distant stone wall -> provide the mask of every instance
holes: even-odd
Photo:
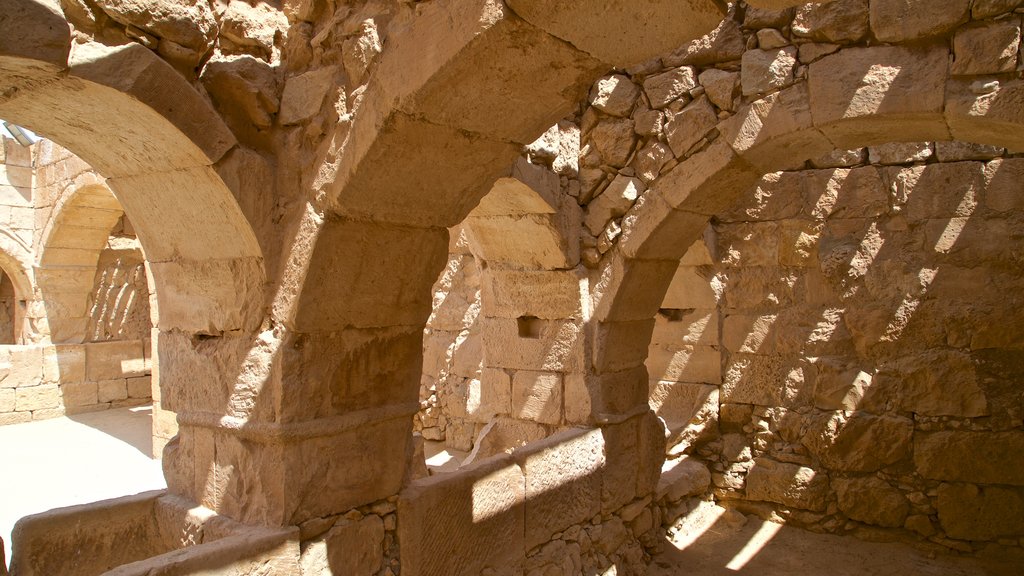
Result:
[[[152,362],[149,340],[133,340],[79,344],[63,344],[52,346],[0,346],[0,425],[19,423],[118,407],[145,405],[151,402],[151,371]]]
[[[884,528],[892,538],[919,536],[958,549],[971,550],[973,540],[1015,544],[1024,533],[1024,476],[1015,463],[1023,452],[1024,318],[1021,217],[1024,158],[1006,157],[1002,149],[956,143],[920,143],[846,151],[813,161],[815,169],[767,174],[741,205],[713,219],[704,238],[683,259],[657,322],[649,359],[652,404],[673,428],[674,454],[693,450],[711,464],[716,498],[736,506],[833,531],[875,535]]]

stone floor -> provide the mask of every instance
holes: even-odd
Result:
[[[160,461],[150,458],[151,406],[112,410],[0,427],[0,444],[4,465],[0,474],[0,536],[5,540],[6,558],[10,559],[10,535],[15,522],[22,517],[54,508],[91,502],[165,487]]]
[[[1014,558],[965,558],[923,551],[904,544],[867,542],[852,537],[818,534],[767,522],[709,505],[687,519],[666,544],[662,553],[653,558],[648,576],[719,576],[743,574],[762,576],[964,576],[1018,576],[1024,572],[1024,555]]]

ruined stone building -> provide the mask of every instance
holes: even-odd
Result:
[[[13,532],[13,575],[351,574],[372,576],[641,574],[672,524],[708,503],[822,532],[924,545],[956,553],[1019,554],[1024,538],[1024,71],[1021,0],[745,0],[565,0],[0,0],[0,118],[46,138],[27,147],[7,138],[0,150],[0,424],[154,401],[154,449],[161,454],[168,490],[29,516]],[[457,457],[444,469],[427,469],[424,452],[441,446]]]

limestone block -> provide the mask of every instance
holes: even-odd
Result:
[[[735,353],[728,356],[725,364],[721,392],[723,402],[752,404],[766,406],[796,407],[806,405],[809,401],[810,392],[805,385],[804,367],[799,358],[776,355],[756,355]]]
[[[618,242],[619,252],[628,259],[649,259],[653,260],[678,261],[706,229],[708,219],[706,215],[674,210],[658,192],[649,191],[640,197],[622,220],[622,234]],[[616,258],[612,258],[612,266],[618,266],[623,264]]]
[[[592,350],[593,368],[597,374],[622,371],[642,366],[647,354],[648,347],[653,329],[654,320],[652,318],[645,320],[611,322],[603,322],[599,324],[593,337]]]
[[[868,0],[835,0],[830,2],[806,4],[797,8],[792,25],[794,35],[808,38],[820,42],[850,43],[857,42],[869,32],[869,21]]]
[[[747,96],[764,93],[783,88],[792,83],[794,71],[796,64],[797,49],[793,46],[780,49],[768,50],[751,50],[744,53],[742,60],[742,93]]]
[[[699,80],[700,85],[704,87],[707,95],[712,104],[723,110],[733,111],[736,97],[738,96],[741,77],[740,73],[727,71],[711,68],[700,73]]]
[[[32,420],[32,412],[13,412],[11,413],[0,413],[0,425],[18,424],[28,422]]]
[[[594,423],[594,409],[595,401],[587,384],[587,379],[583,374],[575,373],[563,375],[564,417],[566,424],[579,425],[590,425]],[[600,407],[600,399],[596,399],[598,407]]]
[[[220,34],[238,46],[257,47],[269,54],[273,50],[275,35],[279,32],[284,33],[288,28],[287,18],[282,12],[264,4],[254,6],[238,0],[229,2],[220,19]]]
[[[550,434],[547,426],[533,422],[500,416],[493,419],[484,426],[473,441],[473,450],[460,465],[467,466],[499,454],[509,454],[520,448],[544,439]]]
[[[926,0],[872,0],[870,4],[870,20],[871,28],[877,38],[883,42],[897,43],[910,41],[946,33],[969,19],[971,0],[953,0],[937,3]]]
[[[84,345],[62,344],[44,349],[43,366],[43,381],[50,382],[66,383],[84,381],[86,374],[86,360]]]
[[[548,424],[560,424],[562,416],[563,394],[563,380],[561,374],[524,370],[520,370],[515,372],[512,378],[512,415],[517,418]]]
[[[98,384],[95,382],[67,382],[60,387],[62,397],[65,405],[70,412],[74,408],[94,405],[99,403],[98,390]]]
[[[155,35],[200,52],[204,52],[212,43],[217,31],[217,22],[210,6],[181,0],[173,0],[165,4],[158,4],[154,1],[98,0],[99,7],[113,19],[123,24],[137,27],[150,32]]]
[[[949,537],[959,539],[984,541],[1004,537],[1017,537],[1024,532],[1024,489],[995,486],[978,486],[970,484],[954,484],[942,483],[938,489],[937,509],[940,524]]]
[[[249,55],[213,59],[204,66],[201,78],[203,85],[210,94],[221,113],[237,134],[253,133],[252,126],[261,131],[270,128],[273,123],[273,115],[278,112],[280,103],[278,82],[275,71],[265,62]],[[233,2],[230,6],[241,5],[249,5],[239,2]],[[253,141],[251,134],[247,141]]]
[[[636,141],[634,120],[627,118],[605,118],[589,133],[589,139],[605,164],[618,168],[625,167],[633,151]]]
[[[821,410],[843,410],[852,411],[856,410],[881,411],[885,409],[888,394],[878,390],[883,386],[873,379],[873,372],[869,366],[864,366],[841,357],[821,357],[813,365],[814,405]]]
[[[987,416],[990,412],[985,393],[979,384],[973,360],[970,355],[956,350],[929,350],[921,354],[905,356],[898,361],[901,381],[897,394],[900,410],[927,416],[950,416],[968,418]]]
[[[98,342],[84,346],[86,359],[86,378],[91,381],[99,381],[131,377],[142,376],[146,374],[141,340]]]
[[[711,484],[711,476],[706,466],[693,458],[684,456],[678,459],[666,461],[655,494],[657,502],[677,502],[689,496],[702,496]]]
[[[29,347],[12,347],[10,355],[10,371],[0,384],[4,387],[15,387],[34,386],[42,381],[43,374],[42,369],[42,348],[35,346]]]
[[[466,221],[474,253],[490,264],[507,265],[511,267],[538,270],[572,269],[578,261],[578,243],[568,241],[578,234],[578,229],[572,230],[558,214],[527,214],[511,216],[468,217]],[[569,226],[578,226],[578,222],[574,221]],[[579,213],[566,211],[573,214]]]
[[[477,422],[486,423],[496,416],[512,414],[512,384],[508,373],[502,370],[490,369],[484,369],[480,378],[469,382],[469,388],[466,400],[465,411],[468,417]]]
[[[525,557],[524,542],[525,533],[524,496],[525,480],[522,469],[509,458],[505,457],[481,462],[456,474],[442,475],[415,481],[401,493],[398,503],[398,538],[402,544],[401,573],[407,576],[428,576],[437,574],[475,576],[490,568],[500,575],[508,571],[518,573]]]
[[[989,18],[1012,10],[1021,4],[1021,0],[974,0],[972,7],[972,17],[977,20]]]
[[[746,48],[746,44],[739,24],[732,18],[724,18],[718,22],[717,27],[703,36],[683,44],[666,56],[661,57],[665,66],[674,67],[686,65],[705,66],[716,63],[740,59]]]
[[[665,447],[665,430],[658,418],[650,411],[617,424],[606,425],[601,428],[604,439],[606,464],[602,489],[602,514],[618,510],[636,498],[642,498],[655,491],[664,461]]]
[[[664,166],[674,157],[670,148],[666,145],[657,141],[651,141],[637,152],[631,165],[636,172],[638,178],[648,184],[656,180]],[[658,112],[658,126],[656,131],[660,136],[662,115]]]
[[[807,176],[808,197],[806,201],[805,212],[815,219],[879,217],[888,211],[890,199],[880,171],[872,166],[850,169],[812,171]]]
[[[841,411],[816,418],[810,425],[802,443],[830,469],[852,472],[872,472],[901,461],[910,456],[914,422],[906,418],[893,416],[875,416],[864,413],[855,413],[847,418]]]
[[[629,117],[641,89],[626,76],[619,74],[614,74],[603,77],[596,82],[591,90],[589,100],[592,106],[612,116]]]
[[[328,185],[328,192],[336,212],[361,220],[400,222],[406,225],[448,227],[462,221],[493,183],[521,151],[521,146],[506,141],[490,140],[477,133],[437,124],[403,113],[394,113],[375,124],[372,111],[365,108],[377,104],[369,101],[372,95],[364,96],[364,107],[353,126],[349,139],[349,148],[342,160],[337,179]],[[423,204],[421,192],[425,187],[434,190],[429,208]],[[445,87],[445,96],[451,96],[450,87]],[[406,62],[402,65],[407,69],[415,68]],[[379,70],[375,77],[382,78],[383,71]]]
[[[448,240],[446,230],[409,228],[375,223],[338,220],[326,223],[319,233],[295,311],[295,326],[302,331],[325,330],[346,326],[367,327],[419,324],[429,315],[431,304],[430,289],[445,262]],[[162,326],[164,307],[162,301],[160,308]]]
[[[502,270],[491,268],[485,272],[481,286],[481,301],[488,316],[511,318],[526,316],[548,319],[578,317],[581,313],[581,300],[579,292],[579,279],[575,273],[566,271],[541,272]]]
[[[833,478],[831,484],[837,495],[839,509],[852,519],[874,525],[897,528],[902,527],[910,509],[910,503],[897,488],[876,477],[870,476],[861,478]]]
[[[1019,20],[1007,19],[967,26],[957,30],[953,43],[954,62],[951,67],[951,73],[955,75],[988,74],[996,74],[1010,72],[1016,69],[1020,44],[1021,27]]]
[[[683,310],[684,309],[714,309],[718,303],[718,295],[707,278],[702,275],[700,269],[690,266],[680,266],[673,277],[662,303],[662,308]]]
[[[990,162],[985,169],[986,186],[984,193],[984,204],[990,209],[1000,212],[1007,212],[1024,208],[1024,195],[1020,194],[1019,183],[1024,176],[1024,160],[1014,159],[1001,159]]]
[[[127,384],[125,379],[115,379],[113,380],[102,380],[97,383],[98,397],[98,401],[102,403],[113,402],[128,399],[128,393]]]
[[[171,175],[167,171],[181,168],[207,165],[223,156],[236,142],[211,105],[169,64],[144,46],[134,43],[113,47],[92,43],[78,47],[70,59],[71,76],[84,80],[84,100],[74,99],[89,105],[76,105],[65,99],[58,116],[54,118],[55,107],[42,108],[49,117],[41,119],[49,125],[55,120],[61,123],[62,143],[74,150],[95,169],[109,178],[133,174],[159,172],[164,179]],[[105,135],[84,127],[107,124],[118,127]],[[52,93],[38,93],[39,99],[61,98],[61,87],[55,86]],[[199,192],[178,186],[178,194]],[[151,1],[136,4],[145,13]],[[139,143],[129,149],[123,145],[127,141]],[[69,124],[70,117],[78,118]]]
[[[423,6],[396,25],[403,33],[389,36],[365,101],[376,101],[384,106],[378,111],[360,110],[360,117],[372,111],[365,127],[375,131],[395,109],[434,124],[483,135],[490,140],[529,143],[542,131],[559,120],[584,96],[596,77],[608,70],[607,65],[592,57],[578,44],[565,42],[546,33],[547,22],[524,21],[518,8],[489,0],[477,0],[470,3],[446,1]]]
[[[716,416],[718,409],[718,387],[709,385],[680,382],[652,381],[651,385],[650,400],[651,409],[664,421],[667,428],[671,433],[678,433],[692,423],[699,424]]]
[[[1016,80],[981,81],[968,78],[950,80],[946,87],[946,119],[953,138],[966,141],[985,142],[995,146],[1010,148],[1014,151],[1024,150],[1024,135],[1016,128],[1024,122],[1024,113],[1015,102],[1019,102],[1024,88],[1024,82]]]
[[[1024,471],[1018,466],[1012,466],[1004,464],[1015,460],[1024,448],[1024,434],[1018,431],[1008,432],[997,432],[943,431],[945,432],[916,433],[914,440],[914,462],[921,476],[930,479],[957,482],[970,482],[1024,486]]]
[[[707,96],[703,96],[689,104],[681,111],[671,116],[665,126],[665,131],[668,142],[677,157],[683,158],[691,148],[714,128],[718,121],[717,115]]]
[[[751,223],[724,223],[716,226],[717,240],[718,244],[717,249],[722,263],[731,267],[768,267],[777,266],[779,262],[779,225],[774,222],[753,222]]]
[[[539,320],[540,330],[539,337],[520,336],[519,323],[514,319],[487,318],[482,321],[483,341],[485,353],[485,365],[489,367],[551,371],[580,371],[582,367],[584,342],[580,326],[576,320]]]
[[[601,500],[603,473],[605,466],[604,439],[600,430],[569,429],[515,453],[525,478],[525,545],[527,549],[548,542],[554,534],[574,525],[586,522],[601,511]]]
[[[301,558],[301,569],[303,574],[376,574],[380,569],[384,560],[384,524],[380,516],[369,515],[361,519],[353,521],[343,518],[328,532],[324,536],[304,545],[304,551]]]
[[[14,412],[16,409],[16,393],[14,389],[9,389],[5,388],[0,390],[0,413],[5,413]]]
[[[135,399],[150,399],[152,394],[152,380],[150,376],[141,376],[143,377],[127,378],[126,382],[128,398]]]
[[[509,4],[516,13],[531,23],[567,41],[607,63],[622,68],[644,61],[675,48],[681,43],[703,35],[713,28],[724,16],[724,4],[711,0],[688,0],[682,6],[677,2],[661,0],[640,5],[624,0],[604,2],[597,11],[590,3],[579,1],[553,3],[536,0],[512,0]]]
[[[697,86],[696,68],[689,66],[682,66],[663,73],[647,77],[643,83],[644,90],[652,108],[661,109],[681,96],[686,95]]]
[[[699,345],[691,346],[681,345],[655,345],[651,346],[646,362],[651,379],[668,382],[688,382],[692,383],[721,384],[723,379],[721,364],[722,357],[720,352],[715,346]]]
[[[829,488],[828,476],[812,469],[793,464],[779,462],[765,458],[757,458],[746,476],[746,495],[747,499],[773,502],[797,508],[815,511],[824,511]]]
[[[616,421],[642,410],[648,409],[648,380],[647,371],[642,366],[620,371],[587,376],[585,379],[567,378],[567,398],[584,400],[580,404],[589,403],[590,412],[588,420],[600,422]],[[584,387],[577,387],[582,382]]]
[[[242,342],[228,344],[216,364],[207,358],[204,365],[190,366],[205,359],[203,349],[194,355],[186,353],[178,362],[182,370],[196,370],[196,377],[219,383],[207,398],[194,389],[195,400],[204,403],[213,402],[217,394],[233,394],[232,406],[250,418],[257,418],[256,409],[264,412],[258,416],[291,421],[303,421],[312,417],[332,416],[389,405],[405,405],[416,401],[421,374],[421,360],[423,352],[423,330],[412,327],[369,329],[349,329],[336,332],[290,335],[282,342],[261,342],[255,351],[247,350]],[[238,377],[236,368],[232,371],[231,362],[245,361],[246,356],[271,354],[278,350],[286,391],[275,408],[258,401],[264,395],[256,392],[266,385],[262,367]],[[466,356],[476,361],[471,373],[458,376],[477,377],[479,357],[470,352]],[[162,339],[158,348],[162,363],[165,345]],[[166,371],[160,376],[161,384],[167,390]]]
[[[917,163],[927,161],[933,154],[932,143],[886,143],[869,149],[869,163],[887,165]]]
[[[596,236],[600,234],[610,220],[623,216],[633,205],[639,196],[646,188],[642,181],[636,178],[618,175],[603,192],[588,204],[586,212],[585,225]]]
[[[956,141],[950,142],[939,141],[935,143],[936,152],[936,156],[940,162],[955,162],[971,160],[991,160],[1005,153],[1005,149],[995,146]]]
[[[942,119],[944,87],[948,65],[948,51],[944,48],[911,48],[882,46],[869,48],[849,48],[810,64],[808,83],[814,123],[839,147],[848,148],[891,141],[889,129],[898,126],[905,134],[914,133],[917,140],[948,140],[948,132]]]
[[[278,117],[279,122],[283,125],[297,124],[310,119],[318,113],[328,92],[335,84],[334,80],[337,73],[337,67],[329,66],[288,78],[285,82]]]
[[[15,389],[15,398],[16,410],[20,412],[42,410],[56,408],[61,405],[61,399],[59,386],[54,385],[36,385],[38,386],[22,387]]]
[[[889,180],[896,183],[894,204],[905,204],[906,216],[915,221],[971,216],[975,211],[980,193],[984,185],[983,165],[979,163],[951,163],[907,168],[896,172],[888,170]]]
[[[66,18],[58,5],[38,2],[19,2],[10,4],[5,12],[5,18],[0,23],[0,55],[19,57],[27,57],[61,68],[66,64],[71,42],[71,31]]]
[[[682,344],[715,345],[719,340],[718,314],[716,310],[710,309],[678,310],[668,310],[662,309],[655,318],[655,326],[651,341],[652,345],[665,345],[669,346]]]
[[[731,206],[740,196],[742,192],[759,180],[763,171],[758,171],[743,159],[725,142],[716,141],[705,150],[695,154],[667,173],[651,188],[673,208],[694,213],[711,215],[716,214]]]

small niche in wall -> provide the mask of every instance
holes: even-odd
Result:
[[[669,322],[682,322],[684,317],[687,312],[691,312],[691,310],[673,309],[660,309],[658,314],[664,318]]]
[[[542,322],[539,318],[532,316],[522,316],[517,319],[519,338],[539,339],[541,337],[542,327],[543,329]]]

